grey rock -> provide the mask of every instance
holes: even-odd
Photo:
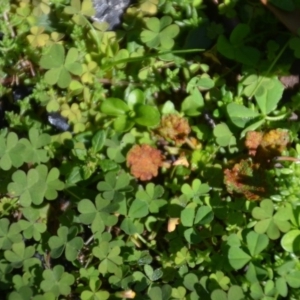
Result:
[[[107,22],[109,25],[108,31],[113,29],[121,23],[121,17],[125,10],[129,5],[131,2],[131,0],[93,0],[95,11],[96,9],[96,15],[91,18],[95,21],[102,22]]]
[[[54,126],[57,130],[62,131],[67,131],[70,129],[70,125],[68,123],[66,118],[62,117],[59,113],[55,112],[53,113],[49,113],[48,116],[48,120],[50,124]]]

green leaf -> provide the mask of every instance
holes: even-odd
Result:
[[[123,260],[121,256],[119,256],[120,252],[121,252],[120,247],[114,246],[116,247],[112,247],[108,242],[104,241],[102,242],[101,242],[99,246],[93,248],[93,254],[101,260],[101,261],[98,268],[99,272],[103,274],[111,273],[118,274],[120,271],[119,267],[123,262]]]
[[[103,147],[105,142],[106,136],[106,131],[102,130],[100,130],[93,136],[92,143],[92,149],[94,153],[98,153]]]
[[[194,222],[194,220],[196,212],[196,204],[194,203],[189,203],[181,212],[180,218],[182,226],[189,227],[193,226]]]
[[[39,63],[41,67],[42,68],[47,69],[58,68],[62,66],[64,62],[65,51],[63,46],[60,44],[54,43],[56,44],[51,45],[42,57]]]
[[[113,125],[114,129],[118,132],[125,132],[130,130],[134,125],[134,121],[130,119],[127,116],[123,115],[122,116],[118,116],[114,121]]]
[[[112,171],[114,172],[110,172],[105,175],[105,181],[102,181],[98,183],[97,188],[99,191],[103,192],[103,197],[109,201],[120,195],[120,193],[124,192],[128,192],[132,190],[132,188],[130,185],[130,178],[128,174],[123,172],[120,172],[117,176],[117,172]]]
[[[163,275],[163,273],[161,269],[152,270],[154,269],[149,265],[145,264],[147,265],[144,265],[144,270],[147,277],[152,281],[156,281],[162,277]]]
[[[234,103],[231,103],[227,105],[227,112],[231,120],[237,127],[244,128],[246,124],[259,116],[259,114],[257,112],[253,111],[250,109],[245,107],[245,106]]]
[[[216,142],[222,147],[224,147],[237,144],[236,143],[236,140],[233,134],[225,123],[217,124],[213,131],[213,133],[216,138]]]
[[[250,26],[247,24],[240,23],[242,24],[238,24],[231,33],[230,38],[230,42],[233,44],[240,44],[242,41],[243,43],[244,38],[248,36],[250,32]]]
[[[202,90],[208,90],[214,87],[215,83],[214,82],[209,76],[208,74],[204,74],[200,76],[196,76],[190,79],[190,80],[188,83],[186,88],[187,92],[191,93],[195,88]]]
[[[129,109],[128,105],[122,100],[117,98],[108,98],[103,101],[100,107],[101,112],[108,115],[113,116],[120,116],[125,114]]]
[[[286,275],[286,280],[289,286],[296,289],[299,289],[300,285],[300,271],[298,270],[291,270],[291,272],[290,273]]]
[[[184,195],[190,199],[196,199],[202,195],[203,195],[207,194],[210,190],[210,187],[206,184],[202,184],[200,180],[198,179],[194,179],[191,186],[187,184],[186,183],[182,185],[181,190],[181,191]]]
[[[41,233],[45,232],[47,228],[46,224],[41,222],[40,217],[40,211],[31,207],[27,207],[29,208],[25,208],[22,210],[24,218],[25,217],[28,221],[24,220],[19,220],[17,224],[18,224],[23,232],[23,234],[26,239],[30,239],[32,238],[38,241],[41,239]]]
[[[264,292],[259,282],[255,282],[257,283],[253,283],[250,288],[251,293],[251,297],[254,299],[263,299],[264,295]]]
[[[143,201],[136,199],[132,202],[132,203],[129,209],[128,214],[129,217],[134,219],[136,218],[140,218],[144,217],[149,214],[148,208]]]
[[[15,168],[19,168],[25,161],[23,155],[22,157],[22,153],[24,153],[25,147],[23,144],[18,141],[18,137],[14,132],[10,132],[5,139],[1,134],[0,139],[0,166],[4,171],[10,170],[13,165]]]
[[[211,208],[212,207],[206,206],[201,206],[197,211],[194,222],[195,225],[198,224],[202,225],[210,223],[213,220],[214,216],[213,212]]]
[[[159,185],[156,186],[152,183],[147,184],[145,191],[142,186],[136,194],[136,199],[146,202],[148,208],[151,213],[158,213],[161,207],[165,206],[167,204],[167,200],[161,199],[160,198],[165,190]]]
[[[95,200],[95,205],[91,200],[85,199],[81,200],[78,205],[78,210],[81,214],[80,213],[79,218],[82,223],[87,225],[91,224],[91,228],[94,233],[99,232],[103,232],[106,226],[111,226],[115,225],[118,220],[116,216],[110,214],[111,208],[109,207],[110,201],[103,199],[99,194]]]
[[[138,233],[138,229],[133,220],[129,218],[125,218],[122,222],[120,226],[121,229],[128,235],[133,235],[137,233]]]
[[[236,270],[240,269],[246,265],[251,259],[251,257],[240,248],[238,247],[230,247],[228,255],[229,262],[232,267]]]
[[[227,300],[227,294],[223,291],[219,289],[215,290],[214,290],[211,295],[211,300]]]
[[[149,48],[157,48],[159,47],[165,50],[173,48],[174,42],[174,38],[178,35],[179,31],[179,26],[176,24],[172,24],[172,18],[168,16],[163,16],[160,20],[155,17],[150,18],[146,21],[146,25],[148,29],[142,31],[140,37],[142,42],[146,44]]]
[[[295,229],[288,232],[282,237],[281,241],[281,245],[285,251],[290,252],[296,253],[300,253],[300,230],[296,229]]]
[[[276,289],[278,292],[282,297],[286,297],[288,293],[288,287],[285,279],[283,278],[277,278],[275,282]]]
[[[183,283],[186,288],[191,291],[195,291],[197,288],[198,283],[199,285],[199,279],[196,274],[192,273],[187,273],[189,274],[185,274],[184,277]]]
[[[134,109],[135,113],[134,122],[138,124],[144,126],[150,127],[157,126],[160,122],[160,116],[159,111],[155,107],[147,105],[137,105]]]
[[[15,171],[12,177],[13,183],[8,184],[8,192],[13,196],[20,196],[20,202],[24,207],[28,206],[32,203],[37,204],[37,205],[42,203],[44,197],[49,200],[53,200],[57,198],[57,191],[62,190],[64,186],[63,182],[58,179],[59,175],[59,172],[57,168],[52,168],[48,174],[47,166],[43,165],[39,165],[34,169],[30,169],[27,174],[21,170]]]
[[[0,249],[7,250],[11,248],[12,244],[21,242],[23,238],[21,234],[20,233],[20,228],[14,223],[9,226],[10,224],[8,219],[4,218],[0,219]]]
[[[31,288],[27,286],[23,286],[19,288],[18,291],[14,291],[9,294],[8,300],[22,300],[33,299],[32,296],[33,296],[33,292]],[[54,300],[54,298],[52,299]]]
[[[28,163],[33,163],[31,164],[40,163],[38,164],[48,162],[49,158],[47,151],[48,150],[46,150],[42,148],[50,144],[51,140],[51,139],[50,135],[44,133],[40,134],[38,130],[32,127],[29,131],[28,136],[29,134],[29,140],[24,138],[20,139],[20,143],[21,143],[27,148],[24,152],[24,160]]]
[[[240,286],[234,285],[232,285],[229,290],[228,293],[227,298],[228,296],[228,300],[240,300],[244,299],[245,296],[243,290]]]
[[[284,91],[284,87],[282,83],[276,78],[264,78],[261,84],[267,88],[265,88],[266,92],[258,96],[257,94],[255,97],[256,101],[263,115],[267,115],[276,109],[278,103],[282,97],[283,91]]]
[[[149,296],[151,300],[166,300],[170,299],[172,293],[172,289],[171,286],[167,285],[163,285],[162,287],[158,287],[158,286],[153,287],[149,290],[148,295]]]
[[[290,228],[290,224],[288,221],[290,217],[290,210],[286,208],[280,208],[277,213],[273,217],[273,211],[274,209],[272,200],[264,200],[260,203],[260,207],[255,207],[252,212],[252,216],[256,219],[261,220],[256,223],[254,228],[257,233],[266,233],[270,239],[278,239],[280,236],[280,231],[287,232]]]
[[[6,260],[10,262],[13,268],[20,268],[23,264],[25,260],[30,258],[34,255],[35,251],[35,247],[33,246],[29,246],[25,248],[25,243],[22,241],[18,243],[14,243],[11,250],[7,250],[4,252],[4,256]]]
[[[258,63],[260,56],[260,52],[256,49],[252,47],[246,45],[244,41],[245,37],[247,37],[250,32],[250,28],[249,25],[240,23],[234,29],[231,33],[229,41],[224,35],[220,35],[217,42],[217,50],[223,55],[228,58],[236,61],[246,65],[254,66]]]
[[[133,89],[129,94],[126,100],[128,105],[131,110],[135,110],[134,109],[136,105],[145,104],[145,97],[144,92],[139,89]]]
[[[181,105],[181,111],[187,116],[197,116],[201,114],[201,109],[204,105],[204,101],[201,93],[196,89],[194,89],[191,93],[191,95],[184,99]]]
[[[54,266],[53,270],[49,269],[43,271],[43,280],[40,285],[41,289],[45,292],[51,292],[57,297],[60,295],[66,296],[70,294],[71,290],[71,286],[74,282],[75,281],[74,276],[66,272],[64,272],[64,267],[60,265],[55,265],[57,266]]]
[[[248,247],[250,253],[253,257],[261,253],[268,245],[269,241],[268,237],[264,234],[259,234],[253,231],[252,231],[248,233],[246,238]]]
[[[51,236],[48,243],[51,250],[50,254],[52,258],[57,258],[61,256],[64,250],[65,252],[65,256],[68,261],[73,261],[76,259],[80,249],[83,247],[83,241],[81,237],[77,237],[78,232],[77,227],[73,226],[69,228],[63,226],[58,229],[57,236]]]
[[[260,119],[262,120],[259,120],[248,126],[242,131],[240,135],[242,139],[244,136],[245,138],[245,136],[248,131],[254,131],[258,129],[260,127],[265,123],[265,119]]]
[[[73,74],[78,76],[82,75],[82,65],[78,62],[75,61],[78,59],[79,54],[77,49],[75,48],[70,48],[68,52],[66,57],[65,64],[64,64],[66,69]]]

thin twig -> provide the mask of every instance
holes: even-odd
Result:
[[[16,36],[12,26],[10,25],[7,14],[7,12],[6,10],[3,14],[3,17],[5,21],[6,21],[11,32],[11,36],[14,38]]]

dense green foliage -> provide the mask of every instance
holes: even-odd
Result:
[[[2,0],[0,7],[0,49],[0,97],[0,168],[1,172],[0,225],[0,294],[8,300],[44,300],[65,299],[100,300],[111,299],[194,300],[198,299],[229,300],[249,299],[258,300],[287,299],[298,300],[300,296],[300,208],[300,162],[299,122],[295,121],[300,112],[300,95],[292,71],[300,54],[300,38],[291,34],[259,1],[227,0],[220,1],[198,0],[138,0],[125,11],[120,28],[107,32],[108,24],[92,22],[94,11],[91,0]],[[288,12],[300,7],[300,1],[274,1],[274,5]]]

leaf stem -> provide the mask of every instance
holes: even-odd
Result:
[[[81,198],[72,192],[68,189],[66,189],[64,190],[75,198],[79,200],[81,200]]]
[[[284,113],[284,114],[277,116],[267,116],[263,117],[267,120],[272,121],[279,121],[284,119],[289,113]]]
[[[118,60],[103,66],[102,69],[105,70],[106,70],[119,64],[121,64],[133,62],[138,62],[148,58],[157,57],[162,55],[171,54],[182,54],[198,52],[204,51],[204,49],[190,49],[186,50],[171,50],[162,52],[154,53],[146,55],[136,57],[132,57]]]

